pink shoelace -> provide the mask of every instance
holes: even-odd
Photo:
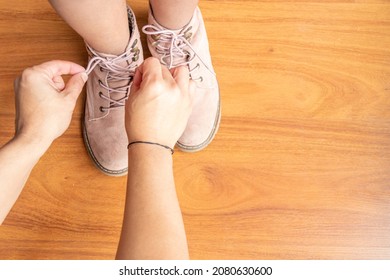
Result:
[[[109,101],[109,107],[101,107],[100,111],[104,111],[117,108],[124,106],[127,99],[131,81],[135,73],[135,71],[138,65],[134,63],[126,63],[129,61],[135,61],[134,57],[139,54],[133,52],[134,47],[117,57],[111,58],[102,57],[89,46],[87,44],[87,50],[94,56],[89,61],[85,71],[88,76],[91,73],[95,67],[99,65],[101,71],[108,71],[106,82],[99,80],[99,82],[101,87],[108,91],[108,97],[99,92],[99,96],[104,99]],[[115,87],[109,86],[114,82],[119,82],[123,80],[123,85]],[[115,99],[111,96],[114,94],[120,97]],[[135,46],[136,42],[132,45]]]
[[[190,31],[193,28],[190,26],[185,30],[183,29],[180,33],[167,29],[160,29],[159,27],[152,25],[145,25],[142,29],[143,33],[153,36],[152,37],[155,41],[153,44],[156,49],[156,52],[161,55],[160,63],[166,66],[170,69],[175,67],[188,65],[192,62],[195,57],[198,57],[201,62],[211,73],[215,75],[214,70],[213,72],[197,53],[192,46],[190,42],[190,38],[192,34]],[[202,76],[195,78],[193,77],[193,73],[200,68],[200,64],[198,62],[197,65],[191,69],[189,69],[190,75],[194,81],[204,81]],[[191,51],[190,53],[188,49]]]

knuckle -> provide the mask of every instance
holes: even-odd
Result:
[[[183,72],[184,74],[189,73],[189,68],[187,66],[181,65],[183,66],[179,66],[177,69],[177,71]]]
[[[30,67],[31,68],[27,68],[22,72],[20,80],[25,83],[29,83],[35,80],[36,74],[36,70],[35,72],[34,68]]]
[[[143,63],[144,63],[144,67],[150,67],[152,65],[156,64],[160,64],[159,60],[157,58],[153,57],[148,57],[150,58],[145,59]]]
[[[151,77],[148,81],[148,86],[150,89],[151,90],[158,93],[162,91],[163,89],[163,85],[162,81],[157,78],[158,77]]]
[[[174,95],[181,95],[182,93],[181,89],[176,85],[178,84],[172,83],[169,86],[169,92],[173,94]]]

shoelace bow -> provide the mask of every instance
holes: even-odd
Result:
[[[91,53],[94,57],[90,59],[85,71],[88,76],[95,67],[99,65],[101,71],[108,71],[106,82],[106,84],[99,80],[100,86],[108,91],[108,97],[99,92],[99,96],[104,99],[109,101],[109,107],[101,107],[100,110],[104,111],[124,106],[125,102],[128,97],[128,93],[130,86],[130,82],[123,86],[119,86],[114,88],[110,86],[110,82],[127,81],[131,80],[135,74],[135,70],[138,65],[133,63],[130,63],[125,66],[119,65],[124,62],[131,61],[132,57],[129,56],[132,52],[132,48],[121,55],[114,58],[108,58],[102,57],[91,48],[88,45],[87,48]],[[117,99],[110,98],[112,93],[118,93],[124,96]]]
[[[162,55],[159,61],[170,69],[174,67],[183,66],[189,65],[196,56],[202,63],[211,73],[215,75],[214,70],[213,72],[197,53],[192,46],[188,39],[191,35],[190,31],[192,27],[191,26],[177,34],[177,33],[171,30],[167,29],[161,29],[154,25],[145,25],[142,29],[143,33],[150,35],[155,39],[154,45],[158,54]],[[200,68],[199,62],[194,68],[189,70],[191,76],[194,81],[202,81],[204,77],[193,78],[192,75],[195,70]],[[187,47],[191,50],[192,54],[185,48]],[[168,57],[169,62],[165,61]]]

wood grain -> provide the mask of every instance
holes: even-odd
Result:
[[[221,1],[215,1],[201,1],[200,5],[206,22],[214,64],[220,83],[223,106],[221,127],[213,143],[204,151],[195,154],[175,153],[175,178],[188,236],[191,258],[196,259],[390,259],[390,1]],[[92,164],[83,145],[80,122],[83,111],[83,98],[80,98],[69,130],[57,140],[35,168],[20,198],[0,230],[0,259],[110,259],[114,257],[121,227],[126,178],[111,178],[100,173]],[[86,56],[82,39],[59,18],[46,1],[0,1],[0,145],[13,136],[14,120],[13,80],[25,67],[53,59],[65,59],[86,65]],[[146,24],[147,1],[131,1],[140,26]]]

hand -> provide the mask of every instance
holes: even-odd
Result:
[[[22,136],[29,140],[37,140],[43,145],[50,146],[53,140],[62,135],[69,126],[76,101],[88,77],[84,72],[85,70],[83,67],[71,62],[61,61],[50,61],[37,66],[34,66],[23,71],[22,75],[15,80],[16,128],[15,138]],[[60,75],[69,75],[73,75],[66,84]]]
[[[192,105],[191,96],[194,92],[195,88],[195,84],[189,80],[189,73],[188,68],[184,66],[169,70],[164,66],[155,58],[150,58],[145,60],[143,64],[139,66],[135,75],[129,98],[126,103],[126,119],[125,124],[129,142],[138,141],[147,141],[156,142],[173,148],[177,141],[183,133],[192,110]]]

